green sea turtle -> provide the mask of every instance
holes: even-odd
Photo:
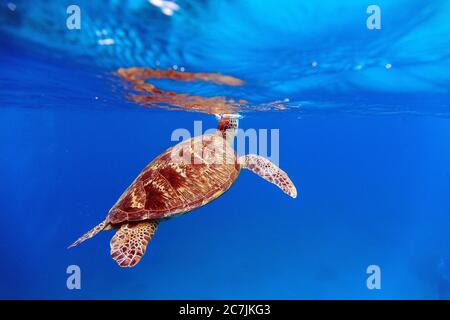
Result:
[[[103,231],[111,229],[118,229],[110,242],[111,254],[112,258],[122,267],[131,267],[137,264],[144,254],[148,243],[152,238],[160,222],[169,218],[185,213],[202,206],[215,199],[229,189],[238,176],[242,167],[248,169],[276,185],[293,198],[297,197],[297,190],[287,174],[266,158],[256,155],[246,155],[238,158],[231,142],[237,130],[238,119],[227,116],[223,116],[220,120],[215,134],[206,134],[186,140],[167,150],[151,162],[140,174],[124,193],[110,210],[105,220],[81,237],[68,248],[73,247]]]

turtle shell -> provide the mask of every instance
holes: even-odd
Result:
[[[123,194],[109,212],[107,219],[109,223],[116,224],[128,221],[139,221],[149,219],[161,219],[184,213],[206,204],[219,196],[229,188],[238,176],[240,169],[234,149],[221,135],[203,135],[182,142],[164,152],[149,164]]]

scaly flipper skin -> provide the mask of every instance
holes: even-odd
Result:
[[[242,167],[248,169],[257,174],[264,179],[276,185],[284,192],[293,198],[297,198],[297,191],[295,186],[286,173],[273,163],[267,159],[263,157],[256,155],[251,154],[239,157],[238,161]]]
[[[131,222],[122,224],[120,228],[111,240],[110,244],[111,250],[111,257],[117,262],[120,267],[133,267],[140,261],[146,250],[147,245],[155,233],[159,222],[158,220],[147,220],[140,222]]]
[[[104,221],[99,224],[95,227],[86,233],[82,236],[76,241],[67,248],[69,249],[73,247],[74,247],[88,239],[91,238],[101,231],[110,226],[108,224],[105,219]]]

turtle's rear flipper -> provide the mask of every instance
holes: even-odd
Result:
[[[105,229],[110,224],[107,224],[106,220],[105,220],[92,229],[86,233],[76,241],[68,247],[68,249],[73,247],[90,238],[91,238],[101,231]]]
[[[286,173],[273,163],[267,159],[257,155],[251,154],[250,155],[240,156],[238,160],[242,167],[248,169],[257,174],[264,179],[276,185],[287,194],[293,198],[297,198],[297,191],[295,186],[291,180]]]
[[[158,220],[148,220],[149,221],[123,223],[110,242],[111,252],[111,257],[117,262],[120,267],[133,267],[140,261],[146,250],[147,245],[155,233],[159,222]]]

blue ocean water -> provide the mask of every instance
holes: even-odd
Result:
[[[0,212],[3,229],[0,235],[0,297],[10,299],[431,299],[450,299],[450,60],[450,0],[376,1],[381,9],[382,29],[367,30],[367,7],[374,3],[361,0],[312,2],[307,0],[177,1],[179,8],[170,15],[148,1],[76,1],[81,10],[81,30],[68,30],[66,25],[68,1],[0,1]],[[161,224],[142,261],[132,269],[120,269],[109,256],[109,243],[114,231],[105,232],[69,251],[66,246],[103,219],[112,205],[145,166],[162,151],[174,144],[170,136],[177,127],[193,131],[194,121],[201,120],[205,128],[215,127],[217,121],[211,114],[142,107],[128,99],[129,89],[114,73],[118,68],[133,66],[228,74],[246,81],[243,87],[229,87],[200,83],[158,82],[162,88],[204,96],[224,96],[251,101],[251,108],[243,110],[242,129],[280,129],[280,166],[289,174],[300,192],[295,201],[247,170],[243,172],[229,191],[206,206]],[[69,290],[66,285],[68,265],[78,265],[81,270],[81,290]],[[368,290],[366,268],[377,264],[381,270],[381,289]],[[285,110],[258,111],[257,107],[273,101],[284,101]]]

